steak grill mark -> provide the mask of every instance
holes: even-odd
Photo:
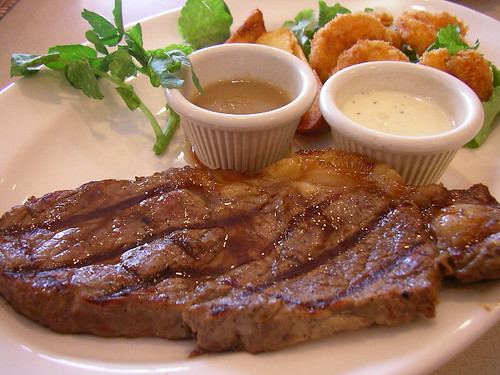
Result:
[[[0,218],[0,293],[20,313],[58,332],[134,337],[196,338],[196,351],[246,350],[255,353],[374,324],[392,325],[411,321],[420,313],[433,317],[443,271],[471,280],[500,278],[498,259],[499,207],[483,185],[468,190],[451,192],[439,185],[424,187],[407,186],[386,166],[377,164],[358,155],[328,150],[299,153],[272,168],[258,177],[188,168],[175,169],[133,181],[104,181],[87,184],[73,191],[52,193],[13,209]],[[449,244],[457,229],[475,247],[468,249]],[[471,235],[466,228],[480,228],[481,236]]]

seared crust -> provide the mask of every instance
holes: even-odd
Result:
[[[499,205],[482,185],[463,191],[449,191],[439,184],[423,187],[407,186],[393,169],[362,156],[332,150],[299,152],[269,167],[256,176],[224,171],[185,167],[127,181],[106,180],[88,183],[74,190],[50,193],[40,198],[31,198],[23,205],[15,207],[0,218],[0,293],[19,313],[58,332],[133,337],[196,338],[196,352],[235,350],[245,350],[255,353],[278,349],[292,344],[374,324],[393,325],[411,322],[420,314],[433,318],[444,271],[466,282],[499,277],[498,233]]]

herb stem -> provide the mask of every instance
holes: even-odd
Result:
[[[163,137],[163,132],[156,118],[151,111],[136,94],[136,98],[139,103],[139,108],[145,116],[151,125],[155,134],[156,138]],[[135,92],[132,86],[128,85],[123,81],[118,78],[111,75],[105,72],[98,70],[94,69],[94,73],[99,76],[109,80],[117,86],[125,89],[129,89]]]

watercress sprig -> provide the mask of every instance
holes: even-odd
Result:
[[[123,25],[121,0],[115,0],[113,15],[114,24],[101,15],[85,9],[80,13],[92,28],[84,34],[91,45],[70,44],[51,47],[45,55],[15,54],[11,57],[11,76],[25,76],[37,73],[43,65],[51,69],[64,71],[66,79],[75,87],[82,90],[89,98],[100,99],[104,98],[99,86],[100,79],[104,79],[114,84],[117,92],[130,110],[140,109],[152,127],[156,138],[152,149],[158,156],[164,152],[180,119],[171,108],[167,106],[169,115],[166,125],[162,128],[149,108],[139,97],[127,79],[140,73],[146,75],[154,87],[177,88],[184,84],[180,74],[182,67],[191,67],[188,55],[195,49],[188,45],[174,44],[162,49],[147,51],[143,45],[141,25],[137,24],[126,31]],[[201,90],[197,77],[191,68],[193,83]]]
[[[310,41],[316,32],[327,23],[339,14],[351,13],[351,11],[340,4],[336,2],[333,6],[328,6],[325,1],[320,0],[318,3],[319,10],[317,20],[313,9],[303,9],[297,13],[293,20],[288,20],[284,22],[283,27],[288,28],[294,33],[306,57],[308,57],[310,52]]]

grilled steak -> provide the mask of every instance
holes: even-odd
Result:
[[[88,183],[74,190],[52,192],[40,198],[33,197],[0,217],[0,293],[21,314],[57,332],[133,337],[152,336],[174,339],[196,338],[196,352],[242,350],[255,353],[277,349],[295,343],[376,324],[393,325],[410,322],[418,315],[434,317],[438,291],[444,275],[453,275],[465,282],[500,278],[500,206],[483,185],[476,185],[467,190],[450,191],[439,185],[420,187],[405,185],[393,169],[359,155],[327,150],[300,152],[271,166],[257,176],[189,167],[174,169],[129,181],[108,180]]]

